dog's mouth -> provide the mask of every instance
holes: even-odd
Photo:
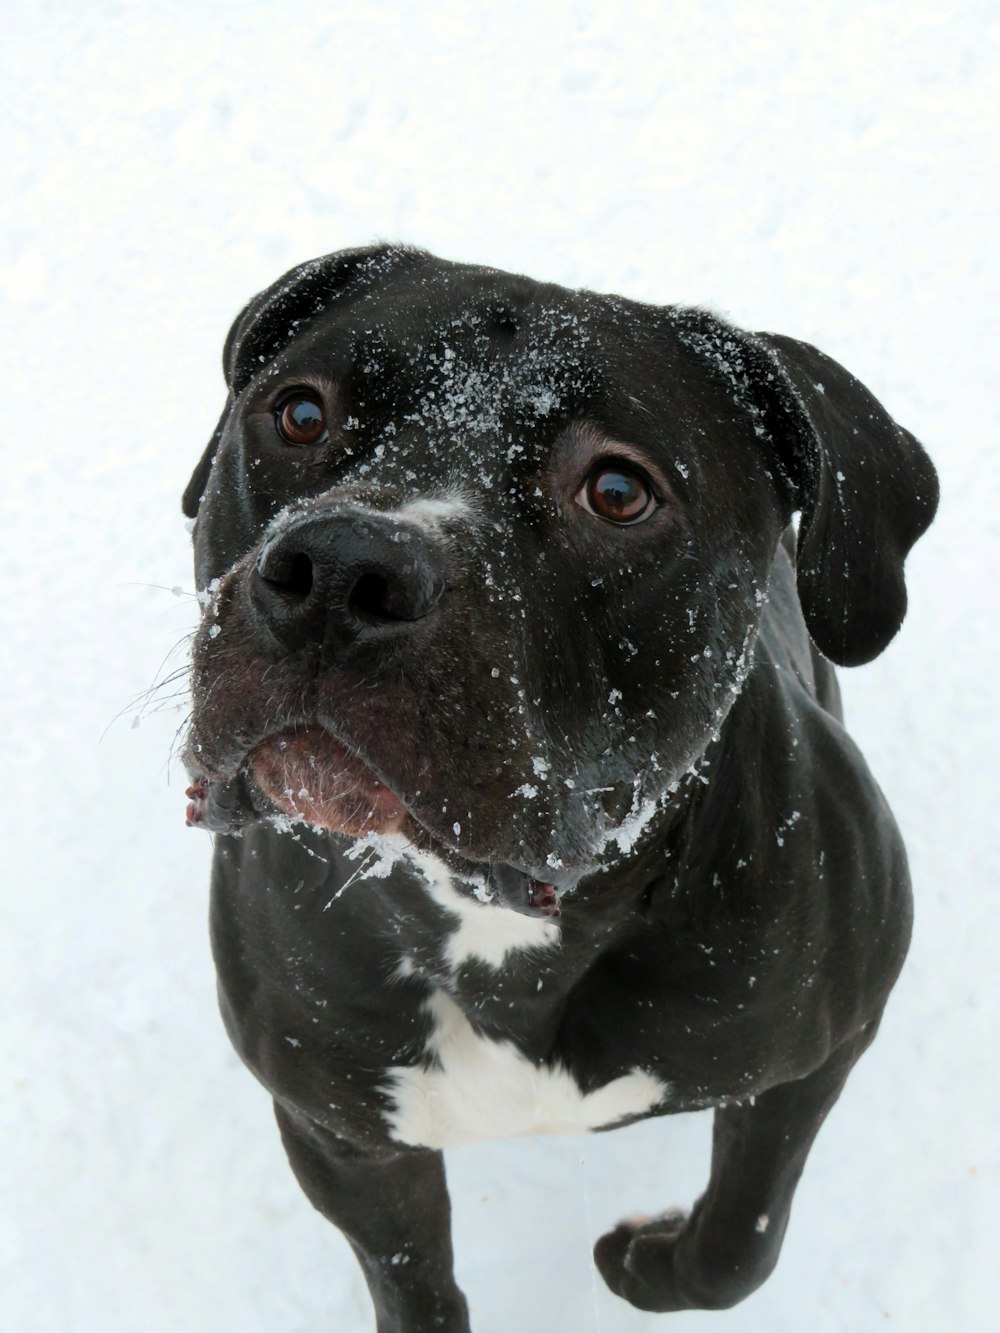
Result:
[[[258,818],[277,815],[354,837],[401,832],[408,813],[403,802],[361,758],[318,723],[306,723],[257,739],[234,768],[233,776],[198,774],[188,789],[187,823],[215,832],[233,832]]]
[[[251,751],[245,762],[257,785],[283,815],[354,837],[400,832],[408,811],[402,802],[367,765],[321,726],[311,725],[266,739]]]
[[[250,749],[235,779],[215,780],[199,775],[187,789],[187,824],[229,834],[260,818],[277,815],[356,838],[399,834],[423,840],[434,836],[416,820],[402,800],[357,756],[319,724],[309,724],[265,738]],[[536,917],[558,918],[561,911],[560,892],[554,884],[503,862],[481,865],[484,894],[498,904]],[[452,850],[448,859],[466,860]],[[467,863],[460,877],[467,878]]]

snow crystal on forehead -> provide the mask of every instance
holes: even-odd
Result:
[[[467,440],[471,436],[495,434],[501,429],[504,411],[544,418],[560,410],[567,390],[582,386],[586,372],[577,354],[590,338],[575,312],[554,308],[526,312],[515,357],[496,360],[488,320],[479,310],[465,310],[440,329],[439,347],[423,356],[424,380],[422,398],[404,420],[453,439]]]
[[[532,375],[527,378],[517,368],[506,365],[482,367],[467,361],[446,344],[440,355],[430,358],[434,372],[416,409],[402,418],[408,423],[420,425],[437,435],[445,435],[453,439],[498,433],[502,426],[502,412],[514,409],[528,410],[531,415],[547,416],[559,407],[561,400],[557,387],[548,381],[533,377],[541,367],[532,367]]]

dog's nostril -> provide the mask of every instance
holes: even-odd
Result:
[[[304,552],[293,553],[283,553],[276,559],[273,554],[258,564],[258,574],[267,583],[278,591],[306,599],[312,590],[314,581],[314,568],[312,559]]]
[[[399,616],[390,606],[389,590],[387,580],[380,574],[370,572],[361,576],[352,588],[349,598],[350,609],[360,619],[395,619]]]
[[[314,569],[312,559],[305,553],[296,553],[291,558],[286,583],[288,590],[301,596],[306,596],[311,592],[314,579]]]

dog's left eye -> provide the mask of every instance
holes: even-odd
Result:
[[[651,484],[643,472],[629,463],[619,460],[604,460],[593,468],[575,499],[585,510],[609,522],[621,525],[636,524],[648,518],[658,506]]]
[[[277,429],[286,443],[298,446],[310,445],[323,442],[329,437],[323,404],[316,394],[298,391],[283,400],[276,413]]]

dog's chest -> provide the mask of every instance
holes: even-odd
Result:
[[[586,1093],[566,1067],[557,1062],[538,1063],[526,1057],[512,1041],[495,1039],[477,1032],[454,999],[444,989],[435,989],[423,1005],[432,1025],[426,1043],[424,1060],[417,1064],[389,1068],[383,1088],[390,1104],[386,1115],[392,1139],[412,1145],[439,1149],[477,1141],[540,1134],[577,1133],[608,1127],[624,1119],[648,1114],[667,1096],[666,1084],[638,1068]]]
[[[479,1032],[451,993],[447,976],[439,976],[421,1005],[428,1028],[422,1058],[414,1064],[389,1067],[381,1086],[388,1103],[385,1114],[391,1138],[412,1145],[437,1149],[478,1141],[538,1134],[585,1132],[648,1113],[666,1097],[666,1084],[638,1068],[586,1092],[562,1062],[529,1058],[513,1041]],[[550,958],[561,942],[558,924],[499,909],[456,891],[448,872],[432,855],[412,855],[426,893],[444,911],[448,931],[441,958],[446,972],[454,979],[469,962],[499,975],[532,961]],[[399,975],[408,975],[412,966],[404,954]]]

